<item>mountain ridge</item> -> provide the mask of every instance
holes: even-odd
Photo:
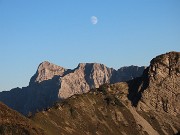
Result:
[[[122,82],[113,84],[105,84],[101,86],[97,89],[92,90],[87,93],[79,95],[74,95],[62,102],[55,104],[54,107],[50,108],[46,111],[37,113],[32,118],[32,120],[43,128],[48,130],[52,134],[56,135],[59,131],[62,134],[88,134],[92,135],[97,134],[110,135],[108,134],[117,135],[126,135],[130,134],[147,135],[176,135],[180,133],[180,123],[179,98],[180,86],[178,85],[180,81],[180,52],[170,52],[165,54],[158,56],[152,60],[149,67],[145,69],[142,76],[126,82]],[[169,93],[169,87],[163,87],[169,84],[170,87],[172,84],[176,84],[171,91],[173,93]],[[44,122],[50,123],[51,122],[56,124],[47,124]],[[50,127],[48,129],[47,125]]]
[[[27,116],[29,112],[33,113],[44,109],[53,105],[56,101],[60,100],[65,99],[75,94],[80,94],[88,92],[91,88],[97,88],[101,85],[105,83],[113,83],[121,81],[126,81],[132,79],[141,75],[145,67],[139,67],[133,66],[124,68],[119,71],[112,68],[109,68],[102,64],[96,63],[81,63],[74,69],[67,69],[49,62],[45,61],[40,64],[36,72],[30,80],[29,86],[21,88],[16,88],[9,91],[0,92],[0,100],[10,107]]]
[[[105,83],[98,88],[94,88],[87,92],[79,94],[79,93],[73,95],[68,98],[57,102],[52,106],[30,115],[29,120],[26,119],[25,122],[29,121],[34,124],[27,129],[27,132],[32,131],[30,127],[36,126],[37,130],[34,131],[40,131],[46,135],[73,135],[85,134],[92,135],[126,135],[130,134],[145,135],[178,135],[180,132],[180,110],[179,106],[180,80],[180,52],[170,52],[159,56],[158,56],[151,61],[149,67],[146,68],[141,76],[125,82],[121,82],[110,84]],[[44,89],[42,90],[46,91],[46,87],[50,85],[56,85],[56,81],[60,79],[55,78],[39,83],[37,83],[37,89],[43,83]],[[0,122],[0,133],[5,131],[12,132],[14,129],[6,125],[2,127]],[[0,115],[2,115],[1,120],[7,121],[4,117],[5,113],[0,110]],[[72,75],[77,72],[76,76],[83,72],[78,70],[73,72]],[[21,126],[16,129],[22,132]],[[86,69],[84,64],[80,69]],[[47,94],[52,98],[52,92]],[[58,88],[57,93],[58,95]]]

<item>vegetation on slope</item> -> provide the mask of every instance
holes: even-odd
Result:
[[[17,112],[9,108],[5,105],[1,103],[0,104],[0,135],[42,135],[44,134],[42,129],[41,129],[34,125],[36,124],[32,122],[27,118],[23,116]]]

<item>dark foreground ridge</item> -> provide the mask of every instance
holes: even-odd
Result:
[[[23,116],[17,112],[7,107],[7,106],[0,102],[0,135],[44,135],[43,130],[36,126],[35,125],[34,123],[27,118]]]

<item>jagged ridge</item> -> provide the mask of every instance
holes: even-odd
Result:
[[[133,134],[142,135],[168,135],[179,134],[180,129],[179,100],[178,96],[180,92],[179,80],[180,78],[179,74],[180,64],[180,52],[172,52],[158,56],[152,60],[150,65],[144,72],[142,76],[133,80],[126,82],[109,85],[104,85],[99,88],[82,95],[75,95],[61,103],[57,103],[54,107],[42,112],[38,113],[32,118],[34,122],[38,123],[42,127],[47,130],[49,134],[57,134],[59,131],[63,134],[91,134],[89,135],[100,134],[106,135],[110,134],[115,135]],[[53,123],[47,125],[45,121],[48,123]]]
[[[93,89],[89,92],[82,94],[74,95],[67,99],[55,104],[54,107],[48,109],[38,113],[31,117],[34,122],[43,129],[47,135],[66,134],[66,135],[77,134],[88,134],[92,135],[97,134],[110,135],[108,134],[117,135],[131,134],[144,135],[168,135],[179,134],[180,130],[179,103],[177,98],[180,92],[179,80],[180,78],[179,74],[180,64],[180,52],[171,52],[166,54],[161,55],[152,60],[150,66],[146,69],[141,77],[125,82],[118,83],[109,85],[110,84],[105,84],[101,86],[97,89]],[[165,86],[176,86],[170,88]],[[166,100],[163,100],[165,96]],[[51,81],[54,79],[50,79]],[[5,118],[1,117],[3,119]]]
[[[65,99],[75,94],[80,94],[88,92],[90,89],[97,88],[101,85],[105,83],[113,83],[121,81],[126,81],[132,79],[141,75],[145,67],[139,67],[135,66],[125,67],[117,71],[111,68],[109,68],[102,64],[94,63],[82,63],[77,66],[74,70],[64,68],[56,65],[46,61],[41,63],[38,68],[36,73],[31,79],[28,87],[12,89],[11,91],[0,92],[0,100],[10,107],[18,111],[23,114],[27,115],[30,112],[36,112],[48,107],[52,106],[56,101],[60,100]]]

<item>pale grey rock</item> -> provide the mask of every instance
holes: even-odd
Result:
[[[88,92],[91,89],[95,88],[99,88],[99,86],[105,83],[110,83],[110,80],[112,76],[113,69],[108,68],[102,64],[92,63],[82,63],[78,65],[78,66],[74,71],[60,78],[61,86],[59,90],[59,98],[63,98],[64,99],[69,97],[75,94],[80,94]]]
[[[39,65],[39,66],[37,71],[35,75],[35,77],[33,81],[36,82],[40,83],[44,81],[52,79],[54,76],[63,76],[64,72],[65,72],[68,70],[64,68],[51,63],[47,61],[43,62]],[[32,81],[31,83],[33,83]]]
[[[121,69],[116,71],[115,69],[109,68],[102,64],[94,63],[82,63],[78,65],[76,69],[66,69],[46,61],[39,65],[37,72],[33,76],[30,81],[29,86],[25,87],[21,89],[17,88],[10,91],[0,92],[0,100],[10,107],[18,111],[23,114],[27,115],[30,112],[34,112],[42,110],[53,105],[56,101],[68,98],[76,94],[81,94],[89,92],[92,89],[97,88],[101,85],[107,83],[113,83],[130,80],[137,77],[141,76],[143,71],[144,67],[140,67],[135,66],[125,67]]]

